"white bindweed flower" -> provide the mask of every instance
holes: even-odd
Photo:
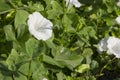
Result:
[[[110,37],[108,38],[103,38],[98,44],[99,48],[98,46],[98,51],[101,52],[106,51],[107,53],[107,54],[111,55],[111,54],[115,55],[117,58],[120,58],[120,39],[114,37]]]
[[[120,7],[120,0],[117,2],[117,6]]]
[[[47,78],[43,78],[42,80],[49,80]]]
[[[118,58],[120,58],[120,39],[114,37],[110,37],[107,41],[108,45],[107,44],[108,49],[108,52],[107,53],[113,54]]]
[[[66,6],[70,7],[74,5],[76,7],[80,7],[82,4],[77,0],[65,0],[66,2]]]
[[[115,20],[119,25],[120,23],[120,16],[118,16]]]
[[[53,25],[51,21],[45,18],[38,12],[34,12],[34,13],[29,15],[28,23],[29,31],[33,36],[39,40],[45,40],[49,39],[52,35],[52,27]]]
[[[101,40],[98,44],[99,48],[98,46],[98,50],[100,53],[107,50],[107,38],[105,38]]]

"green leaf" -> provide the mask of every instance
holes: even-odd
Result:
[[[6,61],[6,62],[8,65],[8,70],[9,68],[12,72],[13,76],[15,80],[19,80],[24,79],[22,80],[27,80],[28,71],[29,67],[28,59],[29,59],[26,55],[22,54],[23,53],[18,54],[15,49],[12,49],[11,53]]]
[[[43,61],[49,64],[55,65],[62,68],[65,66],[60,65],[57,61],[49,56],[45,55],[43,55]]]
[[[90,80],[95,80],[97,79],[93,76],[90,76]]]
[[[86,80],[96,80],[96,78],[95,77],[91,75],[90,77],[89,75],[84,77],[85,79]]]
[[[67,75],[66,80],[73,80],[73,78],[69,76],[68,77]]]
[[[89,26],[85,27],[83,29],[80,33],[82,33],[82,34],[87,36],[90,37],[88,36],[95,38],[96,40],[96,32],[94,28],[95,27]]]
[[[61,46],[57,46],[57,47],[52,49],[52,56],[55,57],[60,53],[61,53],[64,48]]]
[[[21,53],[19,54],[14,48],[13,50],[12,48],[11,53],[8,57],[6,61],[7,65],[9,70],[14,71],[18,70],[21,66],[27,62],[29,58],[25,55]]]
[[[8,12],[5,18],[5,19],[9,19],[8,20],[15,17],[15,10],[11,10],[10,12],[9,10],[9,14]]]
[[[35,61],[32,61],[31,65],[31,69],[33,80],[42,80],[48,73],[47,69],[44,67],[43,63],[42,63],[39,61],[33,60]]]
[[[95,60],[92,60],[91,65],[91,69],[94,69],[99,67],[99,63]]]
[[[84,77],[80,77],[74,78],[70,76],[68,76],[67,75],[66,80],[86,80],[86,78]],[[87,80],[88,80],[88,79],[87,78]]]
[[[12,49],[11,53],[7,59],[6,62],[8,66],[9,70],[15,71],[16,69],[16,62],[17,60],[19,55],[18,54],[15,49]]]
[[[51,4],[52,2],[52,7],[55,12],[56,10],[56,13],[61,14],[63,13],[63,7],[56,1],[52,1]]]
[[[51,41],[46,40],[48,41],[45,42],[49,48],[56,48],[55,44]]]
[[[90,38],[91,37],[95,39],[97,39],[96,33],[96,29],[95,31],[94,27],[90,26],[87,26],[83,28],[77,33],[80,39],[84,42],[89,46],[90,46],[89,40]]]
[[[116,80],[120,80],[120,78],[115,78],[117,79],[113,79]]]
[[[65,79],[65,75],[61,72],[60,72],[56,74],[57,76],[57,80],[64,80]]]
[[[13,80],[11,76],[7,76],[3,75],[0,73],[0,79],[3,80]]]
[[[17,10],[16,13],[15,17],[15,21],[14,25],[16,29],[20,26],[18,25],[25,24],[26,26],[26,21],[28,17],[29,13],[27,11],[23,10]]]
[[[49,39],[45,41],[45,42],[49,48],[56,48],[55,44],[53,43],[54,35],[54,34],[51,35],[53,36]]]
[[[72,70],[79,65],[80,65],[83,60],[83,57],[80,55],[76,55],[78,54],[73,53],[70,51],[68,50],[70,49],[65,48],[61,50],[59,54],[58,52],[55,57],[56,62],[57,61],[62,65],[67,67]]]
[[[12,80],[12,71],[8,70],[7,65],[5,61],[0,61],[0,79],[3,80]]]
[[[76,46],[77,45],[82,48],[83,48],[83,47],[85,43],[83,41],[79,40],[76,42]]]
[[[19,73],[18,75],[20,76],[14,76],[14,79],[17,80],[28,80],[27,77],[28,76],[25,76]]]
[[[22,52],[26,53],[25,44],[25,42],[21,41],[23,42],[18,41],[14,41],[13,44],[13,48],[21,52]]]
[[[86,63],[89,64],[91,63],[91,57],[93,53],[92,49],[88,48],[87,48],[83,51],[82,55],[86,58]]]
[[[49,19],[53,19],[58,16],[55,12],[54,10],[49,10],[47,11],[48,17]],[[50,14],[51,13],[53,14]]]
[[[77,69],[75,69],[76,72],[83,73],[86,71],[88,71],[90,69],[90,65],[88,64],[81,64],[80,67],[79,65]]]
[[[21,73],[24,75],[28,75],[29,67],[29,63],[27,63],[29,62],[22,64],[18,70],[20,74]]]
[[[73,7],[68,7],[68,9],[66,11],[67,14],[75,14],[75,8]]]
[[[75,30],[72,26],[72,22],[74,22],[66,15],[64,15],[62,19],[62,22],[68,32],[70,31],[73,32],[71,31],[75,32]]]
[[[34,55],[34,54],[39,53],[39,41],[35,40],[37,39],[31,38],[25,43],[27,54],[30,55],[28,56],[32,58]]]
[[[13,26],[11,25],[6,25],[5,27],[4,25],[4,30],[6,37],[7,40],[9,41],[14,40],[12,41],[16,40],[14,31],[13,30]]]
[[[26,32],[27,32],[28,28],[26,25],[22,24],[19,25],[17,29],[17,38],[21,38],[22,36],[25,36],[27,34]],[[26,33],[26,34],[25,34]]]
[[[111,18],[104,18],[106,22],[106,23],[108,26],[112,26],[116,24],[115,19]]]
[[[0,1],[0,13],[4,11],[6,11],[11,9],[10,5],[9,5],[5,2],[4,1]]]
[[[103,4],[104,2],[107,8],[108,13],[109,13],[113,12],[115,5],[114,7],[115,1],[113,0],[108,0],[110,1],[106,0],[103,0]]]
[[[52,1],[51,3],[52,5],[52,9],[50,11],[50,8],[47,12],[49,20],[50,19],[55,19],[59,17],[60,17],[61,14],[63,14],[63,9],[60,4],[56,1]],[[52,13],[52,14],[51,15],[51,13]]]
[[[44,0],[45,4],[46,2],[46,6],[45,10],[50,10],[52,6],[51,3],[53,1],[49,0]]]
[[[29,7],[31,10],[38,11],[44,11],[44,7],[43,6],[40,2],[34,3],[32,5],[32,2],[29,2]]]

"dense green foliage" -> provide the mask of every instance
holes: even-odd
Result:
[[[97,45],[99,41],[103,38],[111,35],[120,38],[120,26],[115,22],[115,18],[120,14],[120,8],[116,4],[117,1],[113,0],[78,0],[83,5],[79,8],[75,8],[74,6],[70,8],[66,7],[64,0],[0,0],[0,80],[43,80],[41,79],[46,78],[49,80],[105,80],[119,80],[120,76],[120,60],[114,57],[113,55],[99,54],[97,50]],[[53,23],[53,36],[49,39],[45,41],[37,40],[29,33],[28,28],[27,22],[29,14],[30,14],[36,11],[39,12]]]

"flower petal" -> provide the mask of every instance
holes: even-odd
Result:
[[[120,23],[120,16],[118,16],[115,20],[119,25]]]
[[[74,5],[76,7],[80,7],[82,4],[77,0],[65,0],[66,2],[66,7],[68,4],[68,7],[70,7]]]
[[[73,5],[76,7],[80,7],[82,5],[79,1],[78,3],[78,0],[73,0]]]
[[[38,12],[34,12],[33,14],[29,15],[28,23],[29,31],[33,36],[39,40],[45,40],[49,39],[52,35],[52,26],[53,26],[52,22],[45,18]]]
[[[107,50],[107,38],[103,38],[98,44],[98,50],[100,53]]]
[[[120,7],[120,0],[117,2],[117,6]]]
[[[120,58],[120,39],[113,37],[109,37],[108,42],[107,40],[108,46],[107,44],[108,50],[109,53],[114,55],[118,58]]]
[[[47,78],[43,78],[42,80],[49,80]]]

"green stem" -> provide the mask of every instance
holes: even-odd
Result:
[[[32,79],[31,78],[31,61],[30,59],[29,66],[28,76],[28,80]]]
[[[102,67],[101,71],[100,72],[100,76],[102,76],[104,74],[102,73],[105,68],[117,58],[115,56],[112,60]]]
[[[15,11],[15,9],[11,9],[4,11],[0,12],[0,14],[3,14],[8,12]]]

